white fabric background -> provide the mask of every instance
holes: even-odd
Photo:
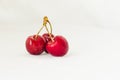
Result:
[[[37,80],[74,80],[120,80],[120,38],[120,9],[119,0],[0,0],[0,56],[0,80]],[[42,19],[44,16],[48,16],[50,20],[53,25],[53,30],[54,34],[62,35],[66,37],[69,43],[70,47],[69,51],[67,55],[61,58],[51,57],[53,56],[43,54],[39,56],[33,56],[29,55],[25,49],[25,41],[27,36],[35,34],[42,24]]]

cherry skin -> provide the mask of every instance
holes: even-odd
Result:
[[[56,36],[54,39],[54,41],[49,41],[46,45],[46,49],[48,52],[49,53],[54,56],[59,57],[63,56],[68,52],[69,46],[67,41],[64,37],[60,36]]]
[[[37,55],[41,54],[44,50],[45,46],[45,42],[43,38],[42,37],[38,35],[37,36],[35,35],[31,35],[33,36],[29,36],[26,41],[26,48],[29,53],[33,55]]]
[[[46,43],[51,40],[49,33],[44,33],[42,36],[44,39]],[[52,39],[54,36],[52,33],[51,35]]]
[[[51,42],[51,39],[49,33],[44,33],[42,36],[45,41],[45,46],[50,40]],[[52,39],[54,36],[52,33],[51,35]],[[45,47],[45,52],[48,53],[46,49]]]

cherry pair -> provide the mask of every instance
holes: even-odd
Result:
[[[68,52],[69,46],[67,40],[62,36],[58,35],[56,36],[52,34],[52,26],[50,22],[51,21],[49,21],[47,16],[46,15],[43,19],[43,25],[40,29],[37,34],[33,35],[28,37],[26,41],[26,48],[29,53],[33,55],[40,55],[44,50],[47,54],[48,53],[54,56],[59,56],[57,57],[63,56]],[[41,37],[39,34],[44,27],[45,27],[46,31],[48,32],[46,33],[44,33]],[[50,31],[48,30],[47,23],[50,25]]]

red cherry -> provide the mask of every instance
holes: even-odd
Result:
[[[49,33],[44,33],[42,36],[44,39],[46,43],[51,40],[51,36],[53,39],[54,35],[52,33],[50,38],[50,36]]]
[[[63,56],[68,52],[69,46],[67,41],[64,37],[60,36],[56,36],[53,41],[49,41],[46,45],[46,49],[51,55],[56,56],[58,57]]]
[[[53,39],[54,35],[52,33],[50,38],[50,36],[49,33],[44,33],[42,36],[45,41],[45,46],[47,43],[47,42],[51,41],[51,36]],[[46,49],[45,48],[45,52],[48,53]]]
[[[29,36],[26,41],[26,48],[29,53],[33,55],[37,55],[41,54],[44,50],[45,46],[45,42],[41,36],[37,35],[38,36],[34,35],[33,36]]]

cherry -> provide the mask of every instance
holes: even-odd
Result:
[[[39,30],[36,35],[29,36],[26,41],[26,48],[29,53],[33,55],[38,55],[42,53],[44,51],[48,53],[49,53],[54,56],[59,57],[66,55],[68,51],[69,47],[67,40],[62,36],[54,36],[52,33],[52,26],[50,22],[51,21],[49,21],[47,16],[46,15],[43,19],[43,24],[41,28]],[[44,27],[46,28],[47,33],[44,33],[41,37],[39,34]],[[50,27],[50,30],[48,29],[47,24],[48,23]]]
[[[46,48],[47,52],[54,56],[60,57],[63,56],[68,52],[69,46],[67,41],[64,37],[60,36],[56,36],[53,40],[49,41],[46,45]]]
[[[45,42],[41,36],[37,35],[31,35],[33,36],[29,36],[26,41],[26,48],[29,53],[33,55],[37,55],[41,54],[44,50],[45,44]]]
[[[44,33],[42,36],[44,39],[46,43],[51,40],[51,38],[52,37],[53,39],[54,35],[52,34],[51,34],[49,35],[48,33]],[[50,38],[50,35],[52,36]]]
[[[44,51],[45,47],[45,39],[44,41],[43,36],[42,38],[39,34],[44,27],[46,27],[46,30],[48,30],[46,25],[48,21],[48,18],[45,16],[43,20],[43,24],[41,28],[39,30],[36,35],[29,36],[26,41],[26,48],[29,53],[34,55],[38,55],[42,53]],[[52,33],[52,30],[51,31]]]
[[[48,33],[44,33],[42,36],[45,41],[45,45],[51,40],[50,35]],[[51,33],[51,37],[54,37],[53,33],[52,35]],[[45,52],[48,53],[46,49],[45,47]]]

